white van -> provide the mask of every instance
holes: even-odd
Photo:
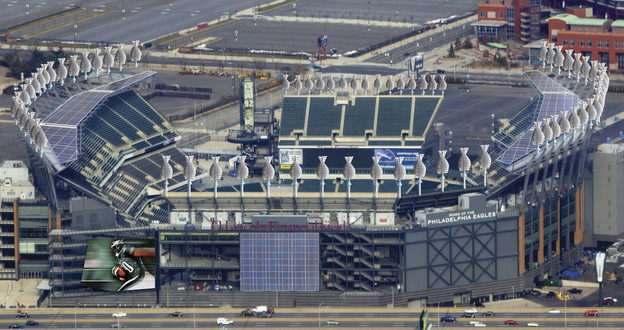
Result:
[[[266,313],[268,309],[268,307],[266,306],[256,306],[252,311],[255,313],[259,314],[262,313]]]
[[[218,318],[217,320],[217,324],[220,325],[229,325],[233,324],[233,321],[226,318]]]

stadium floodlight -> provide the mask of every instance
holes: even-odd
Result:
[[[82,52],[82,57],[80,65],[80,69],[83,74],[84,74],[84,78],[86,79],[88,78],[88,74],[92,71],[92,66],[91,62],[88,57],[89,52],[88,54],[87,50]]]
[[[19,114],[18,122],[20,127],[20,130],[25,130],[25,126],[30,115],[28,110],[30,110],[27,108]]]
[[[554,64],[557,69],[557,74],[561,74],[561,70],[564,63],[565,58],[562,52],[563,46],[556,46],[555,48],[556,50],[554,60]]]
[[[590,57],[588,56],[584,56],[582,57],[583,61],[581,69],[581,75],[584,79],[585,77],[585,85],[587,85],[590,68],[590,63],[589,65]]]
[[[134,63],[135,68],[138,67],[138,63],[141,59],[142,53],[141,55],[140,45],[139,47],[140,41],[138,40],[133,40],[133,47],[132,47],[130,55],[131,55],[131,61],[135,62]]]
[[[599,97],[596,97],[593,101],[593,105],[596,111],[596,122],[599,122],[603,111],[603,106],[599,101]]]
[[[395,86],[394,87],[394,82],[391,75],[388,75],[386,83],[386,88],[389,92],[389,95],[392,95],[392,90],[393,90]]]
[[[301,94],[300,93],[301,88],[302,90],[303,85],[301,81],[301,75],[296,75],[295,86],[296,91],[297,89],[297,95]]]
[[[319,91],[319,94],[323,94],[322,93],[326,86],[325,87],[325,82],[323,79],[322,75],[318,77],[316,77],[316,86]]]
[[[327,89],[328,89],[330,94],[333,94],[333,90],[335,89],[335,82],[332,76],[329,76],[328,80],[327,81]]]
[[[603,301],[602,297],[603,295],[602,289],[603,287],[604,265],[605,265],[606,254],[603,252],[598,252],[595,257],[596,277],[597,275],[596,279],[599,284],[599,299],[598,303],[601,304]]]
[[[292,178],[293,190],[293,197],[297,199],[297,196],[298,184],[302,176],[302,170],[297,160],[297,156],[293,156],[293,163],[290,168],[289,173],[291,180]]]
[[[45,93],[47,89],[47,86],[49,82],[49,75],[46,79],[47,71],[42,67],[38,67],[40,68],[36,68],[37,72],[37,79],[41,87],[41,94]]]
[[[103,58],[102,64],[106,68],[106,72],[108,75],[111,71],[111,69],[114,65],[114,57],[111,52],[113,47],[109,46],[105,46],[107,47],[104,47],[105,51]]]
[[[431,94],[434,95],[438,85],[436,79],[436,75],[431,75],[430,78],[431,76],[430,82],[430,86]]]
[[[270,198],[270,188],[271,184],[270,181],[274,179],[275,175],[275,170],[271,163],[273,157],[269,156],[264,156],[265,163],[262,170],[262,175],[263,179],[266,183],[267,189],[267,198]]]
[[[373,163],[370,170],[370,175],[374,185],[374,192],[373,197],[376,199],[378,196],[379,181],[382,179],[383,171],[381,167],[378,162],[380,157],[372,156]]]
[[[241,197],[244,197],[244,179],[248,178],[249,174],[249,170],[245,162],[246,158],[245,154],[240,156],[239,155],[239,160],[238,165],[236,171],[237,178],[240,179],[241,185]]]
[[[53,83],[58,81],[58,76],[56,72],[53,67],[55,62],[53,61],[48,61],[47,64],[47,70],[49,77],[50,75],[50,80],[49,89],[52,89],[53,85]]]
[[[466,189],[466,178],[467,176],[466,171],[469,171],[471,167],[471,161],[469,157],[468,158],[467,153],[469,149],[468,147],[462,147],[464,148],[460,148],[461,154],[461,155],[458,162],[458,168],[461,173],[462,171],[463,185],[463,189]]]
[[[34,112],[30,112],[29,115],[26,120],[24,127],[24,132],[25,136],[28,136],[28,143],[30,143],[31,139],[29,133],[34,126],[35,126],[35,122],[34,117],[35,113]]]
[[[567,49],[565,50],[566,56],[563,63],[563,67],[564,69],[567,73],[567,77],[570,78],[571,72],[573,65],[574,61],[573,54],[573,49]]]
[[[43,77],[45,81],[45,90],[51,83],[51,77],[47,70],[48,66],[48,65],[47,61],[46,63],[43,63],[41,67],[41,71],[40,74],[44,76]]]
[[[99,76],[99,73],[102,68],[103,64],[102,58],[100,57],[99,52],[100,54],[100,50],[99,48],[95,48],[93,51],[93,61],[92,59],[93,68],[95,71],[96,77]]]
[[[405,82],[402,75],[400,74],[397,81],[397,88],[399,92],[400,95],[402,95],[402,93],[406,86]]]
[[[410,91],[412,96],[414,93],[414,91],[417,87],[417,83],[413,75],[409,77],[408,88]]]
[[[424,154],[420,153],[418,153],[417,155],[416,153],[417,161],[414,167],[414,173],[418,183],[418,194],[420,197],[421,193],[421,190],[422,178],[424,178],[426,174],[427,169],[425,165],[422,161]]]
[[[548,50],[547,46],[548,42],[548,41],[545,40],[541,40],[541,47],[539,53],[539,59],[542,63],[542,67],[543,71],[545,69],[546,61],[546,57]]]
[[[123,70],[123,66],[126,62],[126,59],[127,57],[123,49],[124,45],[125,44],[118,44],[117,47],[118,47],[117,51],[115,55],[115,62],[117,62],[119,66],[119,71],[121,71]]]
[[[555,44],[553,43],[549,43],[548,47],[548,51],[546,55],[546,61],[550,66],[550,71],[552,72],[554,62],[555,52],[555,48],[554,50]]]
[[[169,161],[171,157],[170,155],[161,155],[163,162],[163,164],[161,168],[161,178],[166,180],[165,181],[164,183],[165,187],[164,192],[164,197],[167,197],[168,193],[168,180],[172,178],[173,173],[173,169],[169,163]]]
[[[406,170],[402,163],[402,162],[404,158],[402,157],[395,157],[395,166],[393,171],[393,175],[397,184],[397,197],[401,199],[402,191],[402,180],[404,180],[406,176]]]
[[[37,135],[36,133],[35,142],[39,148],[40,153],[40,157],[42,157],[43,152],[43,148],[46,147],[46,146],[48,142],[47,138],[40,126]]]
[[[580,78],[582,63],[581,59],[582,53],[574,53],[574,61],[572,71],[573,69],[573,73],[576,77],[577,82],[581,81],[580,80]]]
[[[288,74],[284,74],[283,77],[282,89],[284,90],[284,94],[287,94],[288,90],[290,87],[290,82],[288,80]]]
[[[353,156],[344,156],[346,163],[343,168],[343,176],[344,178],[347,182],[347,196],[348,200],[350,198],[350,194],[351,180],[355,178],[355,176],[356,172],[354,167],[352,164]]]
[[[425,95],[425,90],[426,90],[428,86],[427,77],[429,75],[425,74],[421,76],[420,85],[420,87],[422,91],[422,95]]]
[[[78,56],[79,55],[70,55],[70,59],[69,74],[72,78],[72,82],[76,82],[76,78],[80,73],[80,67],[77,62]]]
[[[305,87],[308,91],[308,95],[310,95],[313,88],[314,88],[314,84],[309,74],[305,82]]]
[[[376,93],[378,96],[382,87],[381,78],[380,79],[380,74],[377,74],[375,79],[373,85],[376,90]]]
[[[353,94],[356,95],[357,95],[357,91],[359,87],[359,83],[357,78],[355,75],[351,80],[350,85],[353,90]]]
[[[339,81],[339,85],[342,90],[346,89],[347,85],[347,82],[344,76],[344,73],[343,75],[342,73],[341,78]]]
[[[196,175],[196,169],[193,163],[193,160],[194,156],[190,155],[185,155],[186,162],[184,170],[184,176],[187,181],[188,189],[188,195],[190,198],[191,194],[191,190],[192,180],[195,179]]]
[[[57,58],[59,65],[57,69],[58,70],[57,75],[57,76],[60,82],[61,86],[64,85],[64,81],[67,77],[68,75],[68,71],[66,66],[65,65],[66,58]]]
[[[441,74],[440,77],[439,91],[440,89],[443,96],[447,87],[447,84],[445,80],[445,74]]]
[[[554,143],[558,142],[557,141],[557,138],[561,136],[562,132],[560,127],[558,123],[558,117],[560,116],[556,115],[556,114],[551,116],[550,126],[552,131]]]
[[[573,133],[573,136],[577,130],[581,127],[581,122],[579,117],[575,109],[575,107],[571,107],[572,110],[568,119],[569,122]]]
[[[533,132],[531,136],[531,141],[537,148],[537,150],[539,150],[541,145],[544,143],[545,137],[543,132],[541,128],[541,122],[537,121],[534,124]]]
[[[594,105],[594,97],[592,97],[587,100],[587,104],[586,109],[590,123],[590,124],[597,120],[597,111]]]
[[[320,180],[320,197],[323,198],[324,196],[324,191],[325,181],[329,176],[329,169],[325,162],[326,162],[326,160],[327,156],[318,156],[319,162],[319,163],[316,169],[316,175]]]
[[[480,145],[481,151],[481,153],[479,159],[479,165],[483,172],[484,180],[484,186],[487,187],[487,171],[491,165],[491,158],[487,151],[488,151],[489,145]]]
[[[595,87],[598,74],[598,64],[599,62],[595,60],[594,60],[590,62],[592,63],[589,73],[589,78],[593,83],[593,87],[594,85]]]
[[[439,176],[440,174],[441,176],[441,189],[443,193],[445,189],[445,174],[448,173],[449,169],[449,164],[445,157],[447,150],[438,150],[439,155],[438,162],[436,166],[436,170]]]
[[[366,76],[364,76],[362,82],[362,89],[364,90],[364,94],[367,95],[367,92],[370,87],[370,82],[369,84],[368,77]]]
[[[223,171],[219,163],[220,156],[213,156],[211,157],[213,161],[213,162],[209,170],[209,174],[212,180],[213,180],[214,195],[215,201],[218,193],[217,188],[218,184],[218,180],[221,180]]]
[[[550,123],[550,119],[549,117],[545,117],[544,119],[543,117],[543,123],[541,127],[544,138],[546,145],[548,145],[549,141],[552,139],[553,135],[552,128],[551,130]]]
[[[12,96],[12,102],[10,110],[12,117],[15,117],[17,112],[20,107],[22,107],[22,103],[19,97],[20,96],[18,93],[22,94],[21,93],[20,91],[16,91],[14,96]]]
[[[31,120],[29,120],[27,125],[26,132],[25,132],[29,137],[29,142],[34,143],[34,138],[38,127],[41,120],[40,118],[34,118],[34,117],[35,112],[31,113]]]
[[[571,127],[570,123],[567,118],[567,111],[560,111],[561,116],[560,117],[558,123],[562,133],[562,134],[564,141],[566,137],[566,133],[570,132]]]

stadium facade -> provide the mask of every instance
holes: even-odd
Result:
[[[587,141],[602,110],[609,80],[603,68],[596,67],[595,84],[548,72],[530,71],[524,75],[535,93],[528,105],[493,136],[493,150],[483,149],[481,156],[461,172],[438,155],[440,150],[423,148],[425,140],[437,138],[430,129],[443,95],[368,95],[343,91],[335,94],[286,95],[282,111],[277,156],[277,179],[263,172],[263,179],[248,179],[245,164],[238,163],[235,183],[224,184],[218,164],[195,178],[210,176],[215,185],[204,191],[187,191],[188,165],[176,145],[180,138],[170,125],[136,92],[154,72],[117,76],[111,75],[58,87],[41,96],[31,107],[43,118],[40,127],[52,137],[57,127],[69,128],[64,137],[75,133],[75,141],[48,138],[50,148],[28,143],[37,185],[50,201],[58,220],[51,223],[49,284],[56,305],[95,298],[92,290],[78,286],[89,237],[154,237],[159,258],[156,268],[157,287],[155,292],[134,293],[131,298],[144,297],[152,304],[165,302],[160,293],[174,281],[205,288],[232,287],[233,292],[189,293],[195,302],[217,301],[222,304],[274,303],[266,294],[267,290],[282,295],[280,306],[302,306],[334,297],[337,304],[389,304],[419,306],[438,304],[456,304],[502,299],[531,287],[535,281],[559,272],[580,259],[583,242],[585,193],[582,176],[587,155]],[[114,228],[73,227],[60,221],[65,211],[61,199],[74,196],[87,196],[113,209],[117,215]],[[567,127],[554,115],[573,110]],[[97,301],[113,303],[120,295],[97,295]],[[171,156],[170,172],[162,162],[162,155]],[[391,162],[380,161],[386,154],[395,156]],[[409,161],[397,166],[397,156]],[[457,179],[466,177],[467,189]],[[70,116],[72,121],[63,123],[61,119]],[[368,292],[364,299],[357,292]]]

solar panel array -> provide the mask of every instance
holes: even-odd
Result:
[[[52,148],[60,163],[63,163],[77,159],[77,129],[73,127],[52,126],[40,125],[47,138],[49,144]]]
[[[281,233],[272,232],[268,233],[240,233],[241,291],[319,291],[320,287],[319,266],[319,233]]]
[[[538,113],[533,121],[541,121],[545,118],[549,118],[553,115],[560,114],[560,111],[569,111],[578,104],[579,99],[577,95],[571,92],[549,77],[538,71],[530,71],[525,74],[528,80],[542,95],[541,102],[538,106]],[[530,153],[538,147],[531,142],[532,129],[529,129],[518,139],[511,144],[497,159],[499,161],[503,163],[510,164]]]
[[[145,71],[117,81],[106,84],[97,88],[74,95],[46,117],[41,124],[41,126],[59,162],[63,163],[77,159],[77,127],[84,118],[104,99],[114,92],[118,91],[149,77],[156,73],[153,71]]]

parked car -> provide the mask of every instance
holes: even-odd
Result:
[[[546,313],[551,314],[559,314],[561,313],[560,310],[556,309],[551,309],[553,310],[550,310]]]
[[[600,313],[596,310],[589,310],[591,311],[587,311],[583,314],[586,316],[598,316],[599,314]]]
[[[518,321],[512,320],[508,320],[503,323],[506,325],[517,325],[518,323]]]
[[[329,326],[338,326],[339,324],[339,322],[334,320],[328,320],[327,322],[326,320],[326,325]]]
[[[178,311],[176,311],[171,313],[170,312],[169,317],[182,317],[183,315],[183,313]]]
[[[482,316],[487,316],[491,317],[495,316],[495,313],[491,311],[488,311],[484,313],[483,312]]]
[[[615,283],[618,284],[622,283],[623,279],[622,277],[619,277],[617,278]]]
[[[481,302],[475,302],[474,306],[477,307],[485,307],[485,305]]]
[[[119,311],[114,313],[113,312],[112,317],[118,317],[116,318],[125,317],[128,315],[124,312]]]
[[[582,292],[582,290],[581,289],[573,288],[571,289],[570,290],[569,288],[568,293],[573,294],[581,294]]]
[[[552,298],[556,296],[556,293],[552,291],[551,291],[546,294],[546,298]]]
[[[538,290],[531,290],[529,293],[530,295],[535,296],[540,296],[541,294],[542,293]]]
[[[617,302],[617,299],[611,297],[607,297],[603,299],[603,305],[612,305]]]
[[[529,322],[527,325],[527,327],[539,327],[539,324],[534,322]]]
[[[31,320],[28,320],[26,323],[27,326],[39,326],[39,322]]]
[[[446,323],[446,322],[450,322],[454,323],[458,321],[457,320],[455,317],[449,316],[443,316],[445,317],[441,317],[440,321]]]
[[[27,313],[21,312],[17,314],[16,317],[17,318],[28,318],[31,316]]]

